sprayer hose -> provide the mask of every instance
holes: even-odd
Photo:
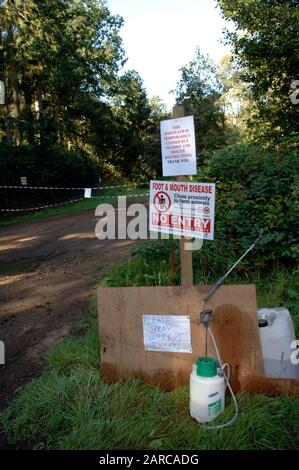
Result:
[[[238,406],[235,395],[229,382],[230,374],[230,368],[228,364],[226,362],[224,365],[220,356],[216,341],[214,336],[209,326],[208,328],[208,333],[210,334],[216,354],[221,368],[223,371],[224,376],[226,384],[229,390],[234,403],[235,409],[235,413],[233,417],[227,422],[223,424],[212,426],[208,425],[204,425],[206,429],[221,429],[226,427],[232,424],[236,419],[238,415]],[[227,376],[224,370],[225,367],[228,367],[228,374]]]

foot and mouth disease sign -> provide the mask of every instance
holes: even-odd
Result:
[[[151,181],[150,186],[150,218],[149,227],[150,231],[167,233],[182,236],[194,238],[201,238],[209,240],[214,240],[214,222],[215,200],[215,183],[195,183],[171,181]]]

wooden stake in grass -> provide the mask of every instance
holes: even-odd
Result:
[[[181,286],[193,286],[193,277],[192,256],[192,250],[186,250],[185,243],[186,245],[187,240],[185,237],[181,237],[180,242],[180,258],[181,280]],[[173,108],[173,118],[180,118],[185,116],[184,106],[180,105],[175,105]],[[178,176],[177,181],[183,182],[188,181],[187,176]],[[170,251],[170,262],[171,262],[173,255]],[[173,276],[170,270],[170,280]]]

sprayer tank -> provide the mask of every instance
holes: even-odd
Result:
[[[194,364],[190,379],[190,412],[191,416],[201,423],[210,422],[220,414],[224,410],[225,400],[225,382],[223,376],[218,375],[216,368],[213,376],[203,376],[200,368],[198,364]]]

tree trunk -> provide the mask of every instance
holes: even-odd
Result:
[[[61,132],[60,134],[59,122],[59,118],[61,103],[60,105],[60,100],[59,98],[56,104],[54,114],[54,118],[57,134],[57,142],[60,143],[61,143],[62,139]]]
[[[5,87],[5,104],[3,105],[4,113],[4,121],[6,137],[6,141],[7,145],[11,145],[12,143],[12,133],[9,120],[10,112],[8,102],[8,94],[7,71],[5,68],[3,74],[3,79]],[[0,45],[2,48],[3,44],[3,30],[0,30]]]
[[[32,90],[30,84],[31,83],[26,82],[24,83],[23,84],[23,88],[25,103],[25,108],[27,115],[27,136],[29,144],[34,144],[35,139],[34,126],[34,116],[32,111],[33,101],[33,97]]]
[[[18,81],[16,77],[16,72],[14,67],[11,73],[11,77],[12,99],[12,112],[13,116],[16,120],[15,127],[15,136],[16,144],[17,146],[21,144],[21,134],[18,121],[20,114],[20,109],[19,90],[19,86]]]
[[[9,106],[6,102],[4,109],[4,120],[5,124],[6,140],[6,144],[8,145],[12,145],[12,131],[10,126],[10,122],[9,118],[10,114]]]
[[[8,49],[8,63],[7,67],[8,85],[10,86],[12,93],[12,116],[16,119],[15,128],[15,135],[16,145],[21,145],[21,133],[19,128],[19,124],[18,120],[20,115],[20,107],[19,90],[19,86],[17,74],[17,69],[15,61],[14,41],[13,26],[11,22],[7,24]],[[7,0],[7,6],[11,9],[15,8],[15,4],[14,0]]]
[[[42,91],[40,87],[38,87],[37,93],[38,113],[39,124],[40,138],[40,144],[42,147],[46,145],[45,139],[45,135],[44,110],[44,106],[43,95]]]
[[[43,100],[42,91],[39,87],[38,92],[38,103],[39,113],[40,117],[42,117],[44,105]]]

